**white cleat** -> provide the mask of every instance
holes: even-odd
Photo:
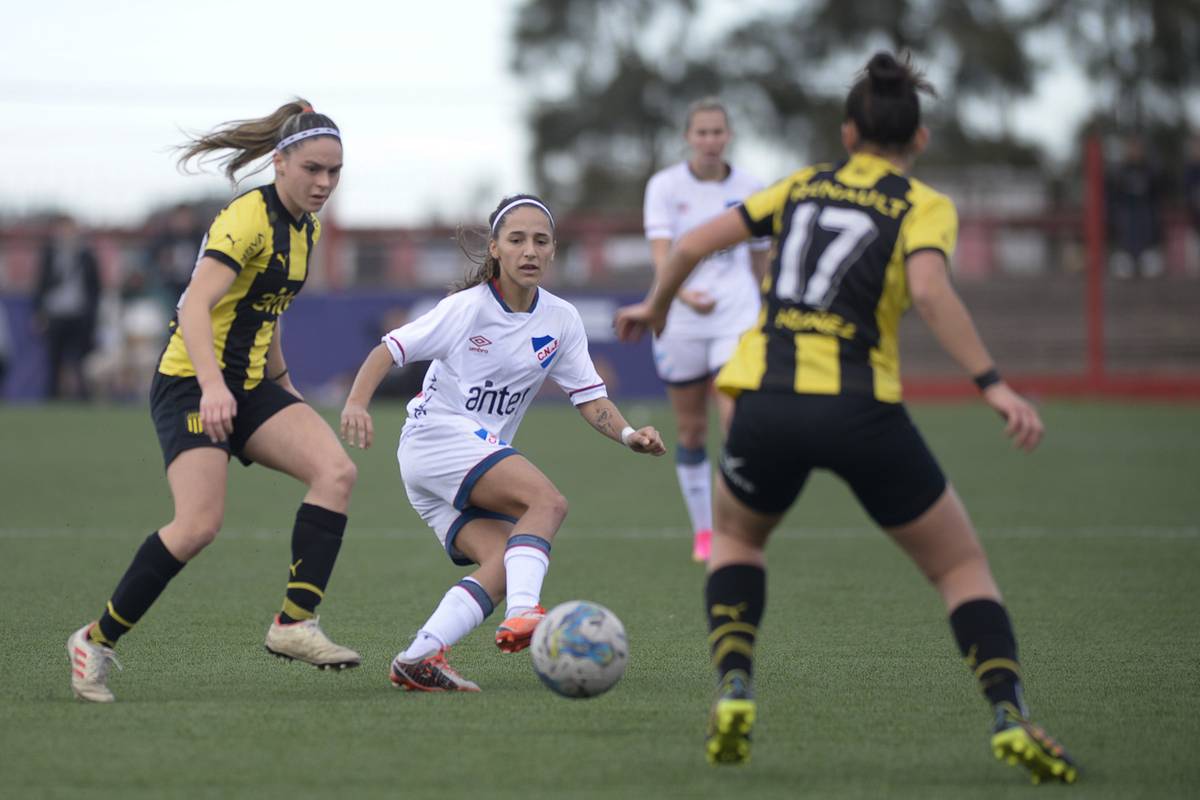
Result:
[[[265,641],[265,650],[284,659],[301,661],[323,669],[345,669],[358,666],[362,659],[358,652],[335,643],[328,638],[318,624],[319,617],[282,625],[277,614],[269,629]]]
[[[100,703],[112,703],[116,699],[107,684],[110,663],[122,669],[111,648],[97,644],[90,639],[88,634],[95,623],[88,623],[70,636],[66,644],[67,653],[72,666],[71,687],[76,697],[83,700]]]

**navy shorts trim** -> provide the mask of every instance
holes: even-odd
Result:
[[[671,381],[659,378],[666,386],[674,388],[683,388],[713,379],[717,373],[717,371],[703,373],[699,376],[692,378]]]
[[[451,525],[447,532],[445,543],[445,549],[452,562],[461,566],[468,566],[475,563],[472,559],[457,550],[454,543],[459,532],[468,523],[477,519],[492,519],[505,521],[515,524],[518,518],[512,516],[475,507],[467,507]]]
[[[507,457],[520,454],[515,448],[507,447],[494,452],[489,455],[472,467],[464,478],[456,495],[453,504],[454,508],[461,511],[467,508],[470,494],[476,484],[490,468],[500,461]]]
[[[871,397],[858,395],[827,396],[764,392],[744,392],[738,397],[729,434],[720,459],[721,476],[731,493],[750,508],[764,514],[781,514],[793,504],[813,469],[829,469],[847,483],[864,509],[880,527],[895,527],[912,521],[929,509],[944,493],[948,481],[902,404],[880,402]]]
[[[273,382],[265,381],[248,391],[229,386],[237,403],[237,413],[233,422],[233,433],[225,442],[213,443],[202,429],[199,418],[199,408],[202,391],[196,378],[169,376],[156,372],[151,385],[150,398],[151,414],[163,454],[164,468],[168,467],[181,452],[198,447],[210,447],[222,450],[238,459],[247,466],[254,462],[243,453],[247,441],[265,422],[286,407],[303,401]]]

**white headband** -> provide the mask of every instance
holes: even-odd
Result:
[[[513,201],[504,207],[496,216],[490,233],[494,239],[500,223],[504,216],[511,210],[520,205],[532,205],[543,211],[549,219],[552,229],[556,226],[553,216],[547,207],[540,202],[530,198],[522,198]]]
[[[275,151],[281,151],[293,144],[297,142],[311,137],[324,135],[331,136],[340,140],[340,130],[330,127],[316,127],[297,132],[281,140],[277,145]]]

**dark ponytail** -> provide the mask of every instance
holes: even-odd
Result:
[[[487,230],[460,226],[457,231],[457,241],[461,250],[472,263],[476,265],[464,278],[452,284],[450,288],[452,294],[498,278],[500,274],[500,265],[498,260],[491,256],[489,244],[493,238],[492,231],[498,231],[505,217],[514,209],[504,210],[516,201],[525,200],[532,201],[541,206],[548,208],[542,199],[532,194],[518,194],[504,197],[489,215]],[[551,216],[550,220],[552,230],[555,222]],[[513,208],[520,208],[527,204],[520,204]]]
[[[921,123],[919,92],[935,97],[937,93],[921,72],[913,68],[910,54],[905,54],[902,61],[887,52],[878,52],[869,61],[848,94],[845,107],[845,119],[854,122],[861,139],[887,150],[905,150],[911,142]]]
[[[177,162],[181,170],[187,171],[189,163],[194,158],[204,159],[211,154],[224,150],[232,151],[216,159],[231,182],[237,183],[236,173],[244,167],[273,152],[280,141],[290,135],[313,128],[331,128],[338,131],[337,126],[330,117],[313,111],[311,104],[299,97],[262,118],[224,122],[208,134],[190,137],[190,141],[178,148],[181,152]],[[267,167],[265,161],[248,174],[254,174]]]

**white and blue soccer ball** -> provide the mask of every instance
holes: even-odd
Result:
[[[560,695],[571,698],[594,697],[607,691],[618,682],[624,673],[628,656],[627,640],[623,624],[615,614],[603,606],[589,601],[576,600],[560,604],[549,611],[535,630],[530,649],[535,672],[545,685]]]

